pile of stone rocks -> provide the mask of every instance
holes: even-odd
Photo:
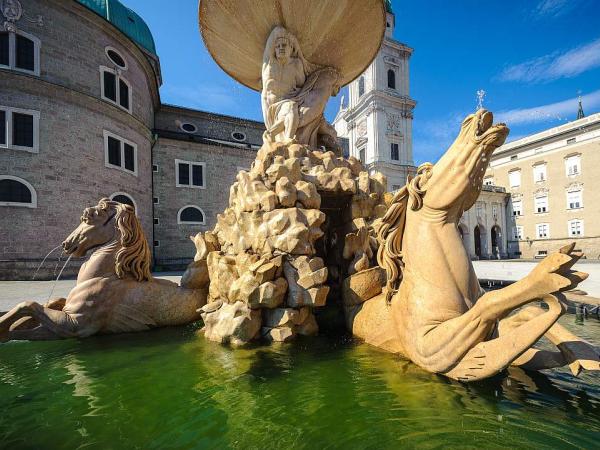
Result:
[[[289,341],[297,335],[315,335],[319,330],[312,309],[325,306],[329,291],[328,278],[348,275],[372,267],[377,245],[373,231],[374,221],[385,213],[384,195],[386,188],[385,177],[379,174],[369,176],[359,161],[352,157],[346,159],[331,152],[315,151],[304,145],[266,142],[259,151],[250,171],[240,171],[230,191],[229,206],[219,217],[214,230],[193,238],[199,250],[195,264],[201,270],[206,270],[210,280],[208,302],[201,311],[206,339],[239,345],[261,337],[276,341]],[[326,225],[332,221],[322,212],[322,193],[329,199],[344,201],[345,210],[340,213],[346,218],[341,236],[329,237],[329,243],[321,248],[337,248],[345,263],[330,270],[322,257],[324,250],[318,256],[317,241],[327,234]]]

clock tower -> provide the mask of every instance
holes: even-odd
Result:
[[[412,54],[413,49],[393,38],[395,19],[390,3],[386,1],[386,30],[385,37],[378,55],[364,73],[349,85],[349,102],[346,106],[343,99],[333,124],[339,136],[349,139],[350,154],[361,160],[370,173],[378,171],[387,177],[389,191],[397,190],[405,184],[407,175],[415,173],[412,144],[412,128],[413,110],[417,103],[409,96],[409,59]]]

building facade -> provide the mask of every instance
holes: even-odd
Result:
[[[600,166],[600,113],[584,117],[581,112],[579,119],[509,143],[497,148],[492,157],[483,182],[490,187],[504,186],[509,196],[507,207],[507,250],[510,257],[541,258],[570,242],[576,242],[576,248],[582,250],[588,258],[600,258],[600,179],[596,172]]]
[[[414,50],[393,38],[395,23],[395,17],[387,1],[387,26],[384,40],[380,51],[375,59],[362,75],[349,85],[349,102],[346,106],[343,99],[333,124],[339,136],[348,138],[350,154],[361,160],[371,173],[378,171],[385,175],[388,181],[388,188],[395,190],[406,184],[406,176],[415,172],[412,144],[412,130],[413,110],[417,103],[409,97],[409,60]]]
[[[229,188],[239,168],[248,168],[261,141],[262,123],[195,111],[162,104],[160,99],[161,69],[151,32],[139,16],[116,0],[6,0],[0,3],[0,189],[0,278],[17,279],[30,276],[48,252],[59,245],[76,226],[83,209],[106,197],[133,205],[154,252],[155,264],[167,266],[192,259],[195,249],[188,236],[214,226],[215,216],[227,203]],[[56,272],[59,249],[46,262],[39,275],[49,277]],[[65,273],[75,273],[82,261],[71,261]]]

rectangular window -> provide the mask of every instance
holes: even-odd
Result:
[[[100,67],[101,81],[101,97],[106,100],[126,110],[131,113],[131,89],[130,84],[113,69],[106,67]]]
[[[105,165],[108,167],[120,169],[137,176],[137,145],[123,138],[105,130],[104,132],[105,152]]]
[[[536,227],[536,234],[538,239],[548,238],[549,236],[549,224],[545,223],[543,224],[537,224]]]
[[[6,146],[7,140],[7,115],[5,111],[0,110],[0,146]]]
[[[509,172],[509,181],[510,187],[520,187],[521,183],[521,171],[519,170],[514,170],[516,171]]]
[[[582,236],[583,234],[583,221],[578,219],[576,219],[568,222],[568,228],[569,236],[574,237]]]
[[[513,212],[513,216],[522,216],[522,201],[520,200],[516,201],[514,201],[512,202]]]
[[[205,164],[201,162],[193,162],[189,161],[175,160],[176,168],[176,186],[179,187],[205,188],[205,175],[204,177]]]
[[[5,32],[0,32],[0,66],[9,66],[10,62],[9,53],[9,33]]]
[[[581,172],[580,155],[574,155],[576,156],[567,157],[565,160],[566,172],[567,176],[575,176],[580,174]]]
[[[0,66],[10,69],[30,73],[35,75],[39,75],[39,57],[40,41],[36,38],[20,31],[15,32],[0,32]]]
[[[534,199],[535,205],[535,209],[536,213],[544,213],[548,211],[548,197],[546,196],[539,196],[541,197],[537,197]]]
[[[577,209],[582,207],[583,206],[582,197],[582,190],[579,190],[575,191],[567,192],[567,209]]]
[[[0,147],[27,151],[37,153],[39,148],[39,121],[40,115],[38,111],[25,110],[0,106]]]
[[[35,71],[35,47],[34,42],[27,38],[20,35],[16,35],[16,52],[15,65],[17,68],[29,71]]]
[[[513,236],[515,240],[522,240],[523,238],[523,226],[517,226],[513,228]]]
[[[32,115],[13,112],[13,125],[12,142],[13,146],[33,148],[34,144],[34,119]]]
[[[392,143],[391,146],[391,159],[396,161],[399,160],[399,145],[396,143]]]
[[[533,167],[533,172],[534,182],[541,182],[546,181],[546,165],[544,164],[539,164]]]

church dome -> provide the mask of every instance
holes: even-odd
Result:
[[[125,6],[117,0],[74,0],[103,17],[140,46],[152,54],[156,55],[156,50],[154,40],[149,28],[145,21],[137,14],[133,11]]]
[[[393,14],[391,0],[385,0],[385,7],[387,12],[391,14]]]

